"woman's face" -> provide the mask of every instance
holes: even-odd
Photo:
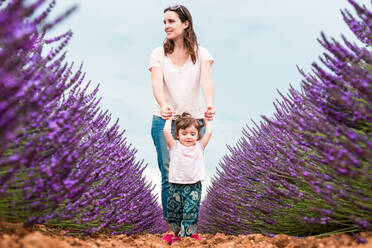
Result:
[[[188,21],[185,21],[183,24],[178,15],[175,11],[166,11],[164,14],[164,31],[165,31],[167,35],[167,39],[174,40],[179,39],[177,38],[183,37],[184,31],[188,26]]]

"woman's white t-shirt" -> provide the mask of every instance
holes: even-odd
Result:
[[[161,67],[163,72],[163,82],[164,80],[163,94],[165,102],[172,106],[174,109],[175,114],[181,114],[186,111],[190,113],[195,118],[204,118],[204,113],[201,96],[200,78],[201,64],[206,61],[211,61],[211,64],[215,61],[208,50],[200,46],[199,46],[197,59],[195,64],[193,64],[190,56],[185,64],[181,67],[174,65],[170,58],[170,57],[164,55],[164,51],[163,47],[158,47],[151,52],[149,68],[150,72],[152,67]],[[159,104],[155,101],[152,111],[154,115],[161,116]]]

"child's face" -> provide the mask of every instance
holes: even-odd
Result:
[[[193,146],[195,145],[198,138],[198,132],[197,128],[193,125],[185,129],[179,129],[178,136],[178,138],[181,144],[188,147]]]

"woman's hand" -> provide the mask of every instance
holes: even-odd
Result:
[[[170,119],[173,115],[174,111],[172,107],[169,105],[164,105],[166,106],[162,106],[160,110],[161,112],[161,117],[164,119]]]
[[[208,121],[212,121],[214,117],[216,111],[215,110],[213,106],[208,106],[204,114],[206,120]]]

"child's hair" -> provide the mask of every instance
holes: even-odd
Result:
[[[202,138],[201,137],[201,128],[204,126],[204,119],[201,119],[201,120],[193,118],[188,112],[181,113],[183,114],[181,115],[175,115],[175,133],[178,139],[178,133],[180,129],[185,129],[193,125],[198,131],[198,139]],[[203,122],[201,125],[200,121],[202,121]]]

